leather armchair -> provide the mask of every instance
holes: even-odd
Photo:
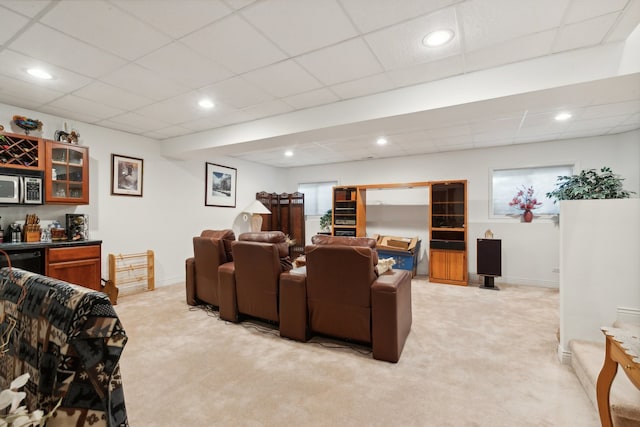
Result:
[[[411,274],[404,270],[391,270],[378,277],[375,268],[375,239],[356,239],[344,237],[323,236],[316,244],[305,247],[306,263],[306,276],[292,273],[284,273],[281,279],[280,302],[280,335],[305,342],[313,332],[371,345],[374,359],[398,362],[411,327],[412,319],[411,292]]]
[[[188,305],[209,304],[219,307],[219,286],[218,267],[233,260],[232,255],[231,243],[235,240],[235,234],[231,229],[224,230],[204,230],[201,235],[193,238],[194,256],[185,260],[186,276],[186,299]]]
[[[228,263],[219,267],[220,285],[220,319],[237,322],[240,314],[251,316],[277,323],[279,322],[279,310],[278,305],[280,276],[282,272],[291,269],[288,244],[284,233],[279,231],[256,232],[242,233],[237,241],[232,243],[233,263]]]

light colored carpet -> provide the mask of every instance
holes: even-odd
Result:
[[[398,364],[373,360],[370,353],[363,354],[364,348],[330,348],[339,341],[317,340],[313,343],[300,343],[280,338],[275,330],[262,327],[256,322],[228,323],[186,305],[184,284],[163,287],[152,291],[120,298],[116,309],[130,338],[121,360],[126,405],[131,426],[275,426],[286,425],[333,426],[599,426],[597,414],[570,367],[562,365],[557,361],[558,291],[551,289],[502,285],[500,291],[429,283],[425,280],[413,279],[413,326]]]

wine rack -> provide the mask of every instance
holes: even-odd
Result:
[[[0,133],[0,166],[7,167],[27,168],[32,169],[42,170],[44,166],[39,154],[42,152],[42,139],[26,135],[13,134],[9,133]]]

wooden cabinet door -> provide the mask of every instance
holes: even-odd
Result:
[[[430,250],[429,276],[430,280],[444,280],[448,279],[448,268],[449,270],[448,259],[449,259],[447,251],[439,250]]]
[[[466,285],[467,280],[466,273],[466,255],[464,251],[459,251],[430,249],[430,261],[429,280],[437,282]]]
[[[86,260],[74,261],[50,264],[48,267],[48,276],[55,278],[74,284],[82,286],[98,291],[102,291],[100,280],[100,275],[101,267],[99,259],[90,259]]]
[[[89,204],[89,156],[87,147],[46,140],[45,196],[46,203],[61,204]]]

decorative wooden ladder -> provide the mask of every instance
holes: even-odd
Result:
[[[142,253],[122,254],[117,255],[113,254],[108,254],[109,279],[107,282],[105,291],[109,296],[112,304],[116,305],[119,292],[118,286],[128,284],[133,286],[146,283],[146,290],[154,290],[155,286],[154,269],[154,251],[148,250]]]

